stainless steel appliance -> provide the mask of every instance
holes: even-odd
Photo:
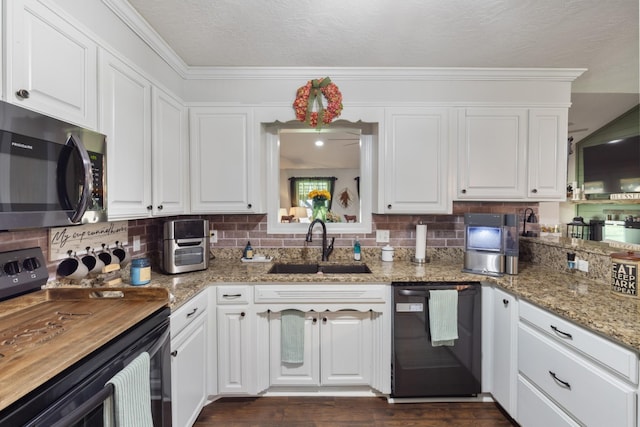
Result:
[[[155,427],[171,427],[171,401],[169,303],[168,293],[165,289],[113,288],[56,288],[38,290],[47,280],[47,269],[40,247],[0,253],[0,266],[6,274],[0,275],[0,289],[13,288],[0,303],[0,351],[2,362],[0,373],[0,426],[103,426],[104,402],[114,394],[113,388],[104,384],[144,351],[150,355],[150,382],[152,419]]]
[[[107,221],[106,177],[106,147],[105,136],[5,102],[0,102],[0,230],[60,226]]]
[[[393,283],[393,315],[392,398],[426,397],[473,396],[481,392],[481,287],[477,282],[452,283],[419,282],[403,283]],[[432,346],[431,335],[429,301],[431,291],[453,289],[458,291],[457,317],[458,339],[454,340],[453,346]]]
[[[464,264],[463,271],[479,274],[498,276],[505,274],[518,274],[519,248],[519,234],[517,230],[517,215],[511,214],[466,213],[464,217],[465,229]]]
[[[179,219],[165,222],[164,227],[163,252],[163,270],[167,273],[172,274],[202,270],[208,268],[209,260],[209,224],[208,220],[198,219]]]

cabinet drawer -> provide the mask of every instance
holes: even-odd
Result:
[[[518,337],[518,365],[521,375],[533,383],[545,394],[585,425],[604,426],[632,426],[635,422],[636,413],[635,394],[633,389],[580,356],[533,329],[524,323],[520,323]]]
[[[206,290],[197,294],[171,314],[170,319],[170,324],[171,336],[175,338],[179,333],[201,315],[206,312],[207,304],[207,294]]]
[[[522,427],[537,426],[578,427],[579,425],[573,420],[561,409],[548,399],[545,396],[523,377],[519,376],[517,392],[518,399],[517,410],[517,421]]]
[[[520,318],[538,328],[546,334],[602,364],[634,384],[638,384],[638,359],[636,353],[599,336],[555,315],[523,301],[520,305]]]
[[[218,304],[248,304],[251,299],[251,287],[247,286],[218,286],[216,289],[216,299]]]

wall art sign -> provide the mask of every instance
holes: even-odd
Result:
[[[86,224],[74,226],[50,228],[49,233],[49,260],[54,261],[67,257],[69,249],[79,255],[85,253],[87,246],[97,251],[102,248],[102,243],[109,247],[114,247],[117,241],[122,243],[126,243],[128,238],[128,221],[119,221],[117,222],[105,222],[93,224]]]

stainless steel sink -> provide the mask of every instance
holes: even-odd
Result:
[[[328,264],[324,265],[316,264],[293,264],[275,263],[267,273],[274,274],[362,274],[371,273],[371,271],[366,264]]]

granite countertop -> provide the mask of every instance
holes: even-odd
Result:
[[[579,273],[572,274],[535,264],[520,263],[518,276],[493,277],[461,272],[461,263],[435,260],[419,266],[408,261],[383,262],[378,260],[365,260],[372,274],[267,274],[273,263],[243,263],[239,260],[215,259],[207,270],[173,275],[164,275],[153,271],[151,286],[159,286],[167,288],[175,298],[171,305],[174,310],[208,285],[218,283],[266,284],[273,283],[325,283],[329,285],[354,284],[375,284],[408,281],[480,281],[497,284],[501,288],[519,297],[587,328],[635,351],[640,351],[640,301],[635,298],[613,294],[609,289],[608,284],[587,279]]]

